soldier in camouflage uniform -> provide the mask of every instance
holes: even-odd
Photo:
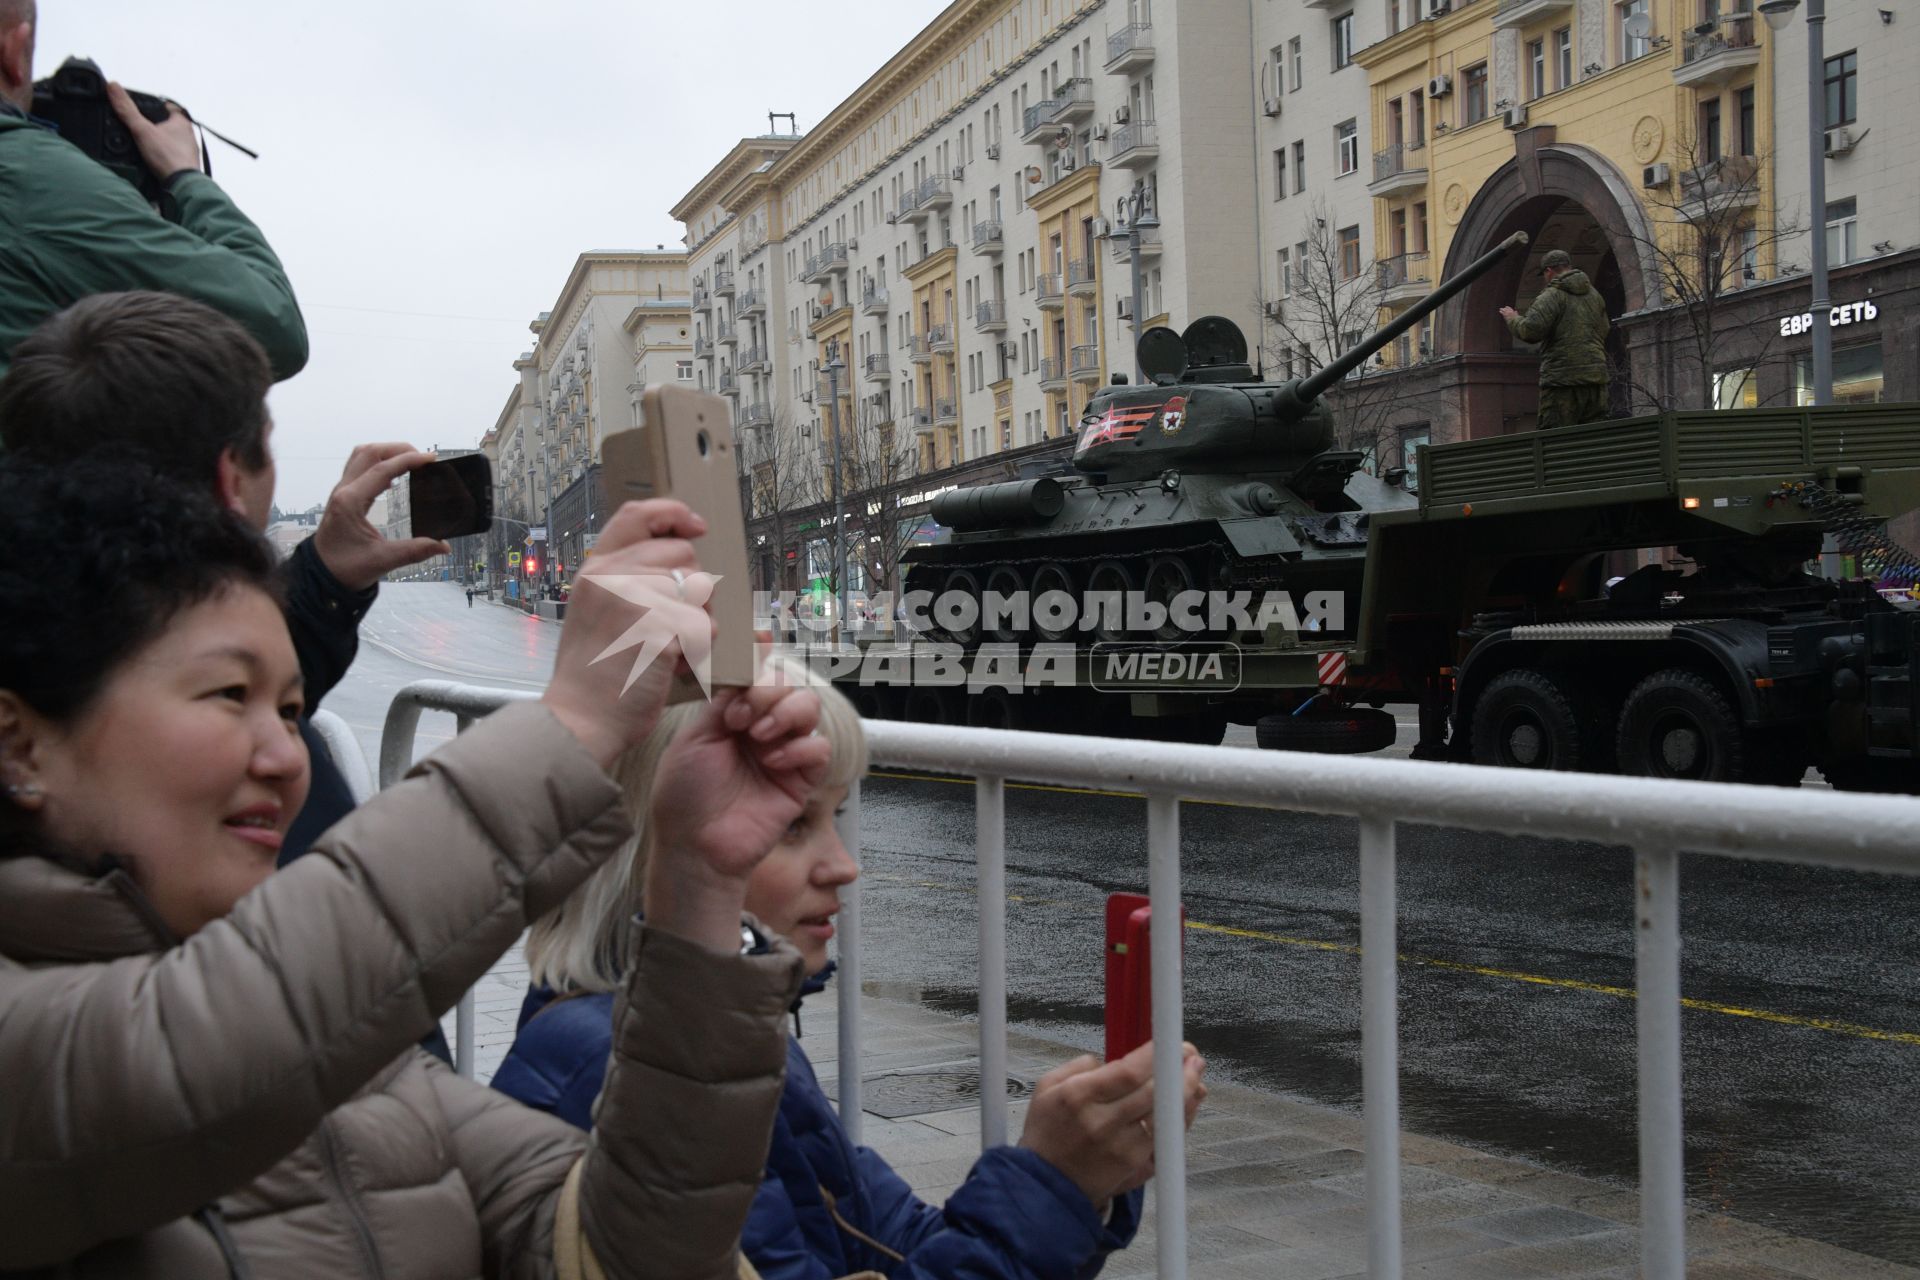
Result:
[[[1607,418],[1607,372],[1605,343],[1610,327],[1604,302],[1585,274],[1573,268],[1568,253],[1555,249],[1544,255],[1542,271],[1546,283],[1524,316],[1508,306],[1499,311],[1516,340],[1539,344],[1540,403],[1537,424],[1540,429],[1575,425]]]

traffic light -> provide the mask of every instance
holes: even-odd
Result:
[[[538,573],[538,562],[536,558],[529,557],[523,562],[526,574],[530,577]]]

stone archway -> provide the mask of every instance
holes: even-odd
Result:
[[[1653,230],[1629,184],[1607,157],[1582,146],[1555,144],[1551,125],[1517,132],[1515,158],[1498,169],[1460,209],[1442,278],[1450,276],[1513,232],[1526,231],[1531,241],[1528,252],[1498,266],[1441,310],[1437,343],[1461,357],[1466,435],[1481,436],[1531,428],[1537,412],[1537,366],[1533,357],[1517,349],[1497,311],[1504,305],[1525,306],[1537,290],[1539,261],[1548,249],[1566,249],[1604,297],[1613,317],[1658,303],[1658,274],[1650,252]],[[1612,339],[1614,357],[1624,361],[1623,337],[1617,326]],[[1458,194],[1442,193],[1442,213],[1451,216]]]

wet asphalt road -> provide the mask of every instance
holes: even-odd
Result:
[[[1920,883],[1860,874],[1690,857],[1683,862],[1683,996],[1698,1003],[1683,1014],[1689,1189],[1702,1205],[1906,1264],[1920,1263],[1920,1043]],[[1403,1124],[1575,1172],[1633,1181],[1636,1171],[1631,857],[1622,849],[1409,826],[1399,833]],[[1359,1107],[1357,839],[1353,821],[1192,803],[1181,808],[1188,965],[1187,1030],[1224,1078],[1347,1109]],[[1145,803],[1137,799],[1008,786],[1010,1012],[1015,1025],[1094,1048],[1101,1037],[1101,902],[1108,891],[1145,889]],[[866,783],[863,813],[867,989],[963,1013],[975,1006],[971,783],[883,774]],[[555,629],[482,604],[469,615],[462,594],[445,583],[386,587],[355,670],[326,704],[347,717],[371,752],[391,693],[408,679],[453,678],[536,684],[550,666]],[[421,747],[433,747],[452,727],[427,718]]]

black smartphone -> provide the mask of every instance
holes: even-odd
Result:
[[[412,536],[440,539],[483,533],[489,529],[493,516],[491,467],[485,454],[468,454],[420,466],[409,474],[409,499]]]

